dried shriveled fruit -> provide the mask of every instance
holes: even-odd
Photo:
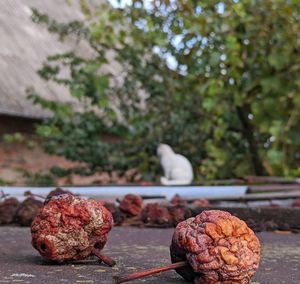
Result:
[[[38,213],[40,208],[43,206],[43,202],[34,198],[35,197],[29,197],[25,199],[19,206],[16,213],[16,221],[22,226],[30,226],[33,220]]]
[[[171,200],[170,203],[173,205],[182,205],[187,204],[187,201],[182,199],[179,194],[175,194]]]
[[[109,210],[113,217],[114,223],[116,225],[121,225],[125,219],[126,215],[113,203],[109,202],[103,202],[104,207]]]
[[[184,260],[188,260],[189,266],[184,268],[179,269],[176,271],[187,280],[198,284],[221,283],[229,283],[244,284],[249,283],[259,265],[260,257],[260,243],[251,229],[247,226],[245,222],[227,212],[216,210],[204,211],[195,217],[180,223],[177,227],[173,236],[171,247],[171,259],[173,263]]]
[[[152,225],[161,225],[159,226],[169,227],[173,226],[173,219],[167,207],[165,207],[157,203],[153,203],[151,204],[147,204],[143,209],[141,213],[141,219],[144,223]]]
[[[13,222],[15,218],[15,214],[16,214],[19,203],[17,199],[12,197],[4,199],[1,203],[0,201],[0,225],[9,224]]]
[[[111,265],[114,262],[102,256],[100,251],[104,246],[107,241],[108,233],[111,230],[113,221],[111,213],[99,202],[92,200],[84,200],[69,194],[60,195],[52,197],[46,205],[42,208],[34,220],[31,227],[32,239],[32,244],[39,252],[44,257],[50,260],[60,262],[84,259],[92,254],[96,255],[103,261]]]
[[[193,205],[197,207],[206,207],[210,206],[210,202],[206,199],[197,199],[193,201],[192,204]]]
[[[73,194],[70,191],[66,190],[63,189],[58,187],[58,188],[55,189],[49,192],[49,193],[46,197],[45,202],[44,200],[44,204],[48,203],[50,199],[54,196],[57,196],[63,194]]]
[[[127,194],[120,203],[119,207],[122,212],[129,216],[135,216],[139,215],[144,205],[144,203],[142,197],[138,195],[131,194]]]
[[[172,217],[173,225],[176,226],[177,226],[177,224],[191,217],[192,216],[192,212],[191,211],[187,206],[181,205],[178,205],[174,206],[169,206],[168,209]]]
[[[177,272],[188,281],[197,284],[248,284],[259,265],[260,257],[260,243],[251,229],[247,226],[245,222],[227,212],[218,210],[205,211],[193,218],[190,218],[178,224],[175,230],[170,248],[172,264],[167,266],[148,270],[127,275],[123,275],[115,277],[115,283],[121,283],[151,275],[172,269],[176,269]]]

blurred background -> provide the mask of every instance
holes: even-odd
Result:
[[[146,185],[158,182],[162,172],[156,154],[156,148],[159,142],[167,143],[190,160],[193,166],[196,183],[236,179],[247,176],[278,176],[290,179],[300,177],[300,5],[298,0],[270,0],[194,1],[190,0],[124,1],[55,0],[49,1],[27,0],[1,0],[0,8],[0,185],[48,186],[137,183]]]

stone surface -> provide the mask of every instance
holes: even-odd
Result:
[[[43,260],[30,244],[31,237],[29,228],[11,227],[0,227],[0,283],[58,283],[112,283],[112,276],[121,272],[134,272],[141,269],[152,268],[161,265],[170,263],[169,250],[173,229],[145,229],[122,227],[114,228],[109,235],[110,239],[102,252],[118,261],[117,265],[112,268],[99,264],[95,258],[63,265],[54,264]],[[276,233],[261,233],[257,234],[262,243],[262,260],[261,265],[253,279],[252,284],[299,284],[300,274],[299,264],[300,260],[300,234],[291,234],[287,232]],[[167,283],[182,284],[187,283],[173,270],[162,274],[131,282],[129,283]]]

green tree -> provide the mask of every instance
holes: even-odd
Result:
[[[39,72],[42,77],[68,86],[72,96],[82,102],[87,100],[93,108],[81,113],[56,103],[43,102],[35,95],[30,96],[55,112],[55,116],[45,125],[40,126],[39,131],[49,138],[52,151],[73,159],[86,161],[93,167],[124,167],[137,166],[143,171],[154,171],[155,163],[152,158],[157,141],[171,144],[175,149],[188,156],[201,178],[223,178],[248,174],[300,175],[300,169],[300,55],[300,6],[299,1],[269,0],[217,1],[167,1],[135,1],[123,8],[113,8],[107,3],[97,8],[88,6],[86,2],[80,1],[87,18],[85,22],[57,23],[34,9],[33,19],[37,22],[46,24],[50,32],[56,32],[63,41],[75,36],[87,42],[94,52],[87,60],[72,53],[51,56]],[[114,59],[122,68],[121,84],[113,84],[112,74],[99,74],[99,69],[108,62],[108,54],[114,54]],[[99,133],[110,133],[119,137],[119,141],[112,145],[99,139]],[[71,77],[67,80],[60,77],[61,66],[70,68]],[[145,108],[141,107],[141,90],[148,94]],[[102,110],[102,115],[98,114],[95,108]],[[117,112],[121,113],[122,119],[118,119]]]

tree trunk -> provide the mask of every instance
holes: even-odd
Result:
[[[244,137],[248,142],[249,143],[250,153],[254,170],[256,175],[261,175],[259,176],[267,175],[267,173],[263,165],[263,163],[259,154],[257,142],[254,136],[254,131],[253,127],[248,118],[249,113],[251,113],[250,108],[248,105],[246,106],[237,106],[236,108],[237,114],[243,128],[242,133]]]

